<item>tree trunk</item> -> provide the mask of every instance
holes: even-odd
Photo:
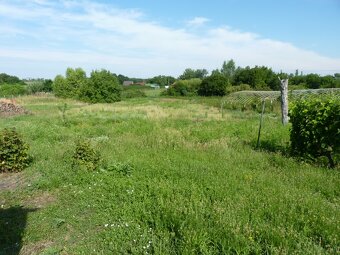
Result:
[[[279,77],[281,84],[281,104],[282,120],[282,124],[285,125],[288,123],[288,79],[282,79],[282,81]]]

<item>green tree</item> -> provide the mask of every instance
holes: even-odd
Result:
[[[320,76],[317,74],[309,74],[305,76],[306,83],[308,88],[312,89],[316,89],[320,88],[321,84],[321,80],[322,80]]]
[[[185,80],[179,80],[174,83],[169,89],[164,92],[165,95],[176,96],[190,96],[197,95],[197,91],[202,81],[202,80],[198,78],[193,78],[195,79]]]
[[[71,97],[71,88],[68,86],[67,81],[62,75],[57,75],[54,80],[53,85],[53,91],[55,95],[55,96],[65,98]]]
[[[23,83],[18,77],[9,75],[5,73],[0,73],[0,84],[19,84],[17,83],[23,84]]]
[[[70,88],[71,97],[76,98],[77,98],[80,92],[81,87],[83,87],[86,83],[87,79],[86,76],[86,72],[81,68],[71,69],[73,68],[67,68],[66,73],[66,79],[67,83]]]
[[[221,73],[226,77],[227,77],[231,84],[233,79],[233,78],[235,74],[236,68],[235,63],[233,59],[232,59],[228,61],[229,62],[224,61],[221,69]]]
[[[198,94],[202,96],[222,96],[226,95],[226,89],[229,83],[228,80],[223,74],[219,73],[215,73],[210,76],[205,78],[199,86],[198,90]]]
[[[42,87],[42,91],[45,92],[52,92],[53,88],[53,81],[51,79],[47,79],[43,81]]]
[[[258,66],[251,68],[248,66],[245,68],[239,68],[235,71],[234,82],[235,85],[245,84],[249,84],[253,89],[260,90],[267,90],[269,89],[274,90],[278,90],[280,87],[280,82],[279,82],[277,74],[270,69],[270,68],[263,66],[260,67]]]
[[[173,84],[175,82],[175,78],[171,76],[159,75],[160,76],[156,76],[148,80],[149,83],[156,84],[160,85],[161,87],[165,87],[164,86]]]
[[[183,74],[179,76],[179,79],[182,80],[187,80],[197,78],[201,79],[205,78],[208,74],[208,71],[205,69],[196,69],[196,70],[189,68],[187,68],[183,73]]]
[[[80,91],[82,87],[86,85],[87,80],[85,71],[83,69],[79,68],[74,69],[72,68],[67,68],[66,73],[66,78],[61,75],[57,75],[54,80],[53,85],[53,92],[54,92],[56,96],[66,98],[79,98]]]
[[[89,79],[82,88],[80,95],[80,99],[87,102],[96,103],[110,103],[122,100],[121,99],[121,91],[122,89],[116,76],[104,69],[99,71],[98,70],[92,71]]]

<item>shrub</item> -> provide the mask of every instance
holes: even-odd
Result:
[[[176,81],[173,85],[169,86],[171,87],[163,93],[164,95],[177,96],[192,96],[197,94],[198,87],[199,87],[202,81],[201,79],[195,78],[194,79],[186,80],[180,80]]]
[[[132,98],[145,97],[147,96],[145,92],[142,90],[138,90],[135,89],[131,90],[123,90],[121,96],[123,98]]]
[[[298,101],[291,107],[289,115],[292,126],[290,134],[291,146],[292,153],[299,156],[308,156],[314,159],[318,157],[323,156],[327,158],[331,168],[335,167],[334,156],[339,153],[340,145],[340,102],[334,98],[329,97],[322,99],[307,99]]]
[[[72,166],[75,167],[73,166],[83,167],[88,170],[95,170],[98,168],[100,161],[100,156],[99,152],[94,149],[89,141],[77,141],[75,150],[73,154],[73,159]]]
[[[92,103],[111,103],[116,102],[121,100],[121,91],[122,89],[116,76],[115,76],[108,71],[104,70],[99,71],[95,70],[97,71],[92,71],[89,80],[85,83],[81,89],[80,98],[81,100]]]
[[[227,78],[223,75],[220,73],[215,73],[210,76],[204,79],[200,85],[198,89],[198,94],[202,96],[222,96],[226,95],[226,89],[229,84],[228,78]]]
[[[31,160],[30,155],[29,157],[28,152],[29,146],[22,139],[15,129],[4,129],[0,134],[0,172],[16,172],[21,171],[28,166]]]
[[[0,85],[0,97],[7,97],[23,95],[27,94],[26,86],[25,85],[17,84],[3,84],[5,85]]]

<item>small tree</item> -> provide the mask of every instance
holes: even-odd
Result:
[[[21,171],[29,165],[31,159],[28,154],[28,150],[29,146],[22,139],[15,129],[4,129],[0,134],[0,172],[14,172]]]
[[[223,75],[223,74],[215,72],[210,76],[204,79],[203,80],[198,89],[198,94],[202,96],[222,96],[226,95],[226,87],[231,84],[228,82],[228,78]]]
[[[335,167],[334,156],[338,154],[340,150],[340,104],[339,100],[329,98],[325,99],[316,99],[302,100],[292,105],[289,114],[292,125],[290,136],[292,154],[300,156],[310,156],[313,158],[323,156],[327,157],[330,167]]]

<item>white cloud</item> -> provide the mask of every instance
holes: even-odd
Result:
[[[208,18],[202,17],[196,17],[192,19],[187,22],[188,25],[191,26],[201,26],[206,23],[210,21]]]
[[[69,66],[79,66],[89,70],[96,68],[105,68],[115,72],[133,76],[147,77],[160,74],[169,74],[177,76],[187,67],[196,68],[206,68],[210,70],[220,67],[223,61],[233,58],[239,66],[267,65],[275,70],[292,71],[296,69],[305,71],[332,72],[340,72],[340,59],[334,59],[322,56],[314,52],[303,50],[289,43],[264,38],[252,33],[238,31],[227,26],[201,29],[199,35],[184,27],[177,29],[171,28],[149,20],[139,10],[125,10],[85,1],[64,1],[34,0],[30,1],[3,1],[0,5],[0,16],[8,21],[0,26],[0,31],[9,32],[5,35],[0,33],[0,58],[6,58],[12,65],[7,65],[4,61],[0,61],[0,69],[23,77],[31,75],[25,73],[25,66],[29,65],[31,71],[34,66],[37,71],[33,73],[45,77],[55,77],[57,70],[65,69]],[[191,21],[191,25],[201,25],[208,21],[205,17],[196,17]],[[21,43],[16,40],[15,34],[19,34],[25,38]],[[51,71],[52,67],[57,67],[55,72]],[[12,46],[11,40],[15,41]]]

